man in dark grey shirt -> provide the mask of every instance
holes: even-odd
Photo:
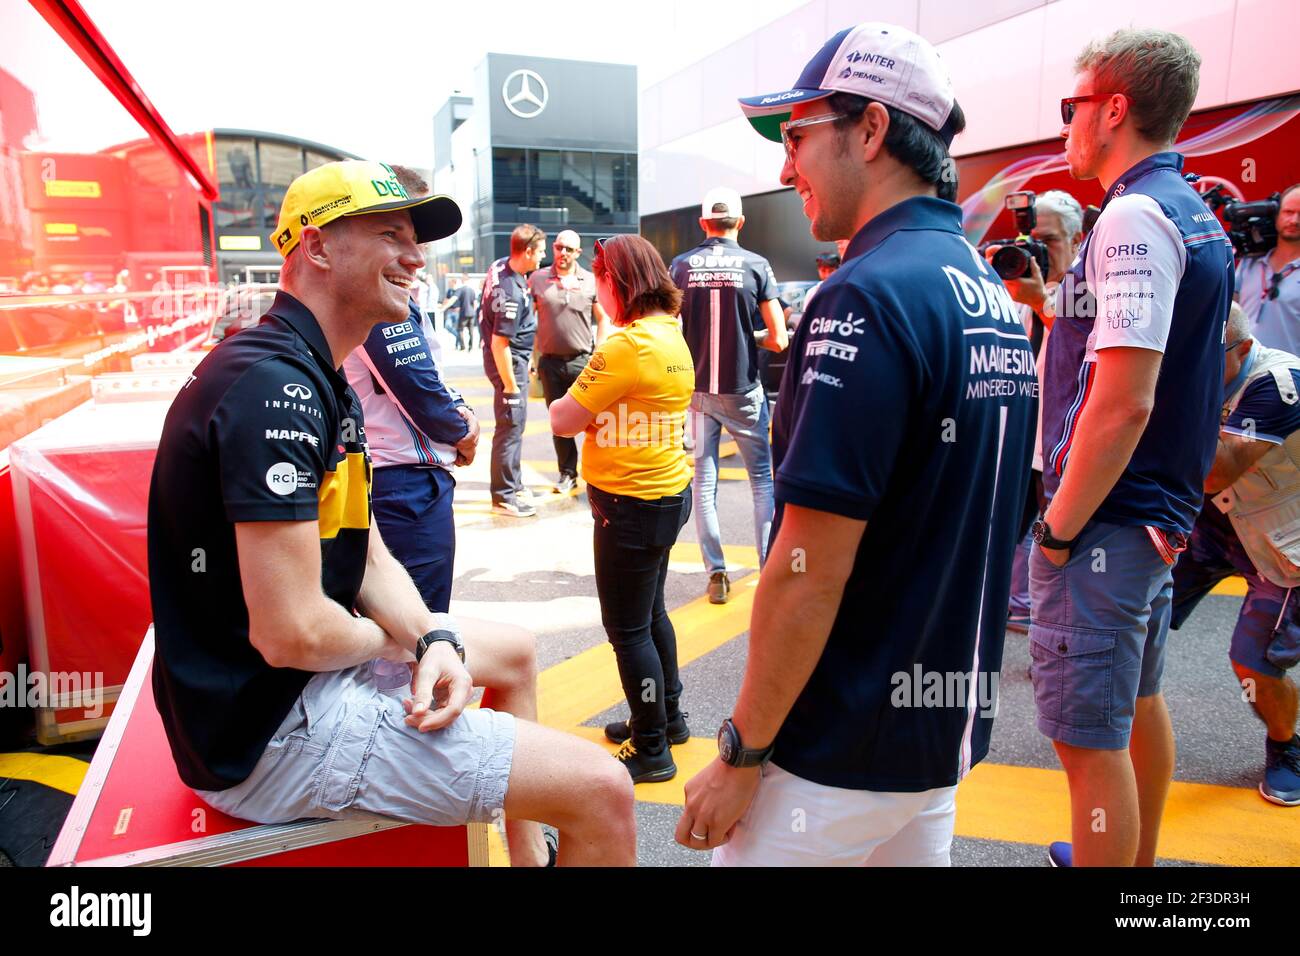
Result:
[[[603,339],[608,329],[608,318],[597,301],[594,276],[577,262],[581,253],[581,239],[575,231],[565,230],[558,234],[554,243],[554,258],[551,267],[539,269],[529,276],[528,286],[534,301],[537,318],[536,352],[538,374],[541,380],[547,406],[564,396],[587,364],[596,343]],[[559,475],[556,488],[563,495],[575,488],[578,475],[578,449],[574,438],[555,435],[554,439]],[[597,324],[595,334],[592,327],[593,315]]]

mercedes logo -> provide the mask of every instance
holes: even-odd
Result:
[[[517,116],[526,119],[534,118],[542,112],[546,106],[549,98],[548,86],[539,74],[529,69],[520,69],[511,73],[506,79],[502,88],[503,101],[508,109]]]

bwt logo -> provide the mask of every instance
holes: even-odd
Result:
[[[283,386],[283,392],[286,396],[304,401],[312,398],[312,392],[306,386],[296,383],[291,383]]]
[[[1105,257],[1110,258],[1129,256],[1146,256],[1148,253],[1148,245],[1145,243],[1137,243],[1135,244],[1125,244],[1113,245],[1105,249]]]

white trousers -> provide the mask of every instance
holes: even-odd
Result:
[[[819,785],[768,764],[748,812],[737,825],[731,841],[713,851],[712,866],[949,866],[955,816],[955,786],[914,793],[852,790]]]

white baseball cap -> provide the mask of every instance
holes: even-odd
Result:
[[[742,199],[736,191],[727,187],[715,187],[707,192],[701,205],[701,218],[712,219],[739,218],[742,214]],[[715,206],[722,206],[726,208],[722,211],[715,211]]]
[[[780,142],[780,125],[789,119],[792,104],[816,101],[839,91],[854,94],[892,106],[919,119],[942,136],[949,145],[955,133],[951,121],[955,96],[950,78],[936,50],[926,39],[905,28],[882,22],[868,22],[836,33],[808,63],[791,89],[738,100],[752,126],[767,139]]]

